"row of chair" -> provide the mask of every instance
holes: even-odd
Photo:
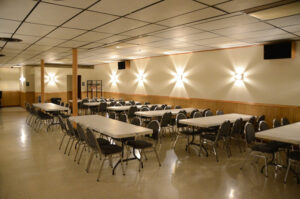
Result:
[[[110,165],[112,168],[112,161],[113,155],[119,154],[123,173],[125,176],[125,172],[123,164],[123,155],[122,157],[123,148],[115,143],[115,141],[121,141],[119,140],[113,140],[112,138],[108,138],[100,137],[96,138],[95,133],[89,128],[85,129],[78,123],[76,129],[68,119],[64,120],[60,115],[59,120],[61,127],[63,134],[64,132],[59,148],[60,150],[66,136],[70,137],[69,138],[65,148],[64,153],[69,156],[75,142],[77,147],[74,159],[75,163],[79,164],[83,153],[86,148],[89,148],[90,152],[90,156],[86,170],[88,173],[89,171],[93,157],[98,154],[101,160],[102,155],[104,158],[98,172],[97,181],[99,181],[100,176],[103,166],[105,160],[109,160]],[[133,138],[127,138],[125,144],[127,147],[131,147],[134,155],[136,149],[140,151],[139,166],[139,171],[143,166],[143,154],[145,154],[145,150],[152,148],[156,155],[159,165],[161,165],[159,159],[156,149],[156,145],[155,145],[150,142],[143,139],[139,139],[137,140]],[[153,129],[153,134],[149,138],[157,141],[160,128],[158,121],[153,121],[148,124],[147,128]],[[135,125],[141,125],[139,118],[135,118],[130,122]],[[128,160],[129,153],[127,149],[127,158]],[[79,157],[77,157],[79,153]]]

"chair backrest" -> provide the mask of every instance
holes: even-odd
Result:
[[[118,102],[114,105],[117,106],[122,106],[122,104]]]
[[[224,121],[219,128],[218,133],[216,137],[216,141],[220,139],[222,135],[224,137],[229,137],[231,132],[231,125],[230,121]]]
[[[121,113],[123,114],[120,114],[118,119],[120,120],[118,121],[126,122],[126,124],[128,120],[127,117],[126,113]]]
[[[281,126],[281,124],[279,120],[275,119],[273,119],[273,128],[276,128]]]
[[[131,120],[131,124],[138,126],[141,126],[141,119],[139,117],[135,117]]]
[[[61,115],[58,115],[59,123],[62,131],[68,132],[67,131],[67,129],[65,124],[63,120]]]
[[[66,102],[65,107],[69,108],[70,105],[67,103]]]
[[[149,107],[145,106],[141,108],[141,111],[150,111]]]
[[[253,124],[249,122],[247,122],[245,126],[244,133],[245,133],[246,139],[247,144],[250,144],[254,142],[255,140],[255,128]]]
[[[60,102],[60,106],[64,106],[64,102]]]
[[[101,102],[99,106],[99,112],[106,112],[107,110],[107,103],[105,102]]]
[[[263,120],[259,122],[259,131],[269,130],[267,129],[269,129],[269,125],[266,123],[267,122]]]
[[[156,106],[154,110],[162,110],[164,109],[160,106]]]
[[[196,111],[193,115],[193,118],[198,118],[203,117],[203,113],[199,111],[197,113]]]
[[[211,116],[213,116],[213,112],[210,110],[208,110],[206,111],[204,116],[206,117]]]
[[[236,120],[233,124],[231,134],[234,135],[241,135],[243,132],[242,133],[243,129],[243,122],[242,118],[240,118]]]
[[[150,107],[150,111],[156,110],[154,109],[158,106],[157,105],[153,105]]]
[[[208,108],[206,109],[204,109],[203,111],[203,115],[205,118],[205,113],[209,110],[211,109]]]
[[[135,105],[142,105],[142,103],[138,102],[136,102]]]
[[[133,100],[131,100],[129,101],[131,105],[135,105],[135,101]]]
[[[151,103],[149,102],[144,102],[144,105],[149,105]]]
[[[265,115],[260,115],[262,116],[259,116],[257,120],[257,125],[258,123],[259,125],[260,121],[265,121]]]
[[[256,124],[256,117],[254,116],[252,116],[249,120],[248,122],[254,125]]]
[[[181,110],[177,113],[181,113],[184,114],[187,118],[187,114],[186,110]]]
[[[70,120],[68,118],[67,120],[67,124],[69,131],[70,134],[74,136],[76,136],[76,133],[74,128]]]
[[[190,114],[190,118],[194,118],[194,114],[197,112],[200,112],[198,111],[200,110],[197,109],[193,110]]]
[[[282,117],[281,120],[281,124],[282,126],[290,124],[289,120],[285,117]]]
[[[173,108],[177,109],[181,109],[181,106],[177,105]]]
[[[94,150],[99,151],[100,151],[99,145],[93,132],[88,127],[86,130],[86,141],[88,146]]]
[[[109,112],[108,116],[109,116],[110,119],[116,119],[116,113],[114,112]]]
[[[163,108],[164,110],[167,105],[166,104],[162,104],[161,106],[162,110]]]
[[[81,125],[77,123],[77,132],[80,140],[82,141],[86,141],[86,138],[84,130]]]
[[[115,101],[111,101],[110,106],[115,106],[116,104],[116,102]]]
[[[164,108],[164,110],[170,110],[172,108],[169,106],[167,104]]]
[[[159,139],[160,125],[158,121],[157,120],[153,120],[147,125],[147,129],[148,128],[153,130],[153,133],[151,137],[152,139],[157,140]]]
[[[187,125],[179,123],[180,120],[183,119],[187,119],[187,118],[186,114],[182,113],[178,113],[176,116],[176,124],[177,128],[180,128],[188,126]]]
[[[119,101],[119,102],[123,107],[125,105],[125,101]]]
[[[223,115],[224,114],[223,110],[217,110],[216,113],[216,115]]]
[[[172,117],[172,113],[171,112],[168,112],[164,113],[161,119],[160,124],[161,127],[167,127],[171,122]]]
[[[139,111],[138,110],[137,106],[131,106],[128,111],[128,118],[132,118],[135,117],[135,112]]]

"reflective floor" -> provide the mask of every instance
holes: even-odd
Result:
[[[153,152],[148,154],[148,161],[145,161],[143,170],[138,173],[138,162],[130,161],[126,168],[126,175],[122,176],[121,167],[117,169],[116,175],[112,176],[108,161],[105,165],[101,175],[100,182],[95,182],[99,166],[100,160],[94,158],[90,173],[86,173],[84,169],[87,162],[88,152],[84,152],[82,161],[78,166],[73,160],[75,153],[73,149],[70,156],[65,155],[57,149],[62,135],[58,129],[48,132],[35,132],[25,124],[26,112],[20,108],[1,108],[0,113],[0,199],[7,199],[50,199],[70,198],[74,199],[81,198],[141,198],[150,199],[208,198],[237,198],[248,199],[252,198],[261,199],[276,198],[299,199],[300,187],[296,182],[296,178],[291,174],[286,185],[283,184],[285,170],[280,170],[275,177],[275,171],[270,167],[268,179],[259,172],[262,162],[257,164],[248,162],[243,171],[239,169],[245,154],[241,154],[236,146],[232,148],[233,156],[229,160],[224,152],[220,151],[220,162],[216,162],[214,157],[199,157],[195,150],[191,149],[190,153],[185,152],[185,138],[180,139],[174,151],[172,147],[173,141],[168,136],[163,139],[159,155],[163,166],[159,168]]]

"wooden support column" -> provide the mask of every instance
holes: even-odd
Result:
[[[73,61],[72,66],[72,99],[73,103],[72,104],[73,116],[77,116],[78,114],[78,105],[77,101],[78,95],[78,85],[77,81],[78,81],[77,75],[78,69],[78,56],[77,49],[75,48],[73,49],[72,50]]]
[[[43,58],[41,61],[41,103],[44,103],[45,101],[45,89],[44,85],[45,87],[44,78],[44,68],[45,66]]]

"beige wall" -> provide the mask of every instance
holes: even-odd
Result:
[[[67,77],[68,75],[72,75],[72,69],[70,68],[58,68],[46,67],[45,70],[45,92],[66,92],[68,91],[67,84]],[[78,75],[81,75],[81,81],[86,83],[87,80],[93,80],[98,77],[96,77],[93,69],[79,69],[78,71]],[[40,92],[41,83],[40,80],[40,67],[35,67],[35,90],[36,92]],[[55,76],[55,83],[53,84],[48,81],[49,80],[49,76]],[[86,91],[86,86],[82,86],[82,91]]]
[[[20,89],[20,68],[0,68],[0,90],[5,91],[19,91]]]
[[[96,73],[98,78],[104,80],[104,90],[110,92],[117,92],[131,94],[140,94],[196,98],[260,103],[290,105],[300,105],[300,50],[300,42],[296,43],[296,58],[292,59],[268,60],[263,60],[263,46],[256,46],[222,50],[210,51],[178,55],[149,58],[131,61],[131,69],[120,71],[117,70],[117,63],[105,64],[96,66]],[[234,74],[238,71],[244,71],[244,81],[240,84],[234,81]],[[183,84],[177,84],[176,80],[176,70],[183,71]],[[137,73],[144,73],[144,83],[138,83],[137,78]],[[111,77],[115,72],[118,77],[118,82],[112,85]]]

